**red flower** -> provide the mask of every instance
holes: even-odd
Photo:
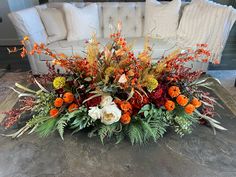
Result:
[[[97,96],[97,97],[91,99],[86,102],[87,107],[94,107],[99,105],[101,101],[101,96]],[[95,95],[93,94],[88,94],[87,98],[85,99],[89,99],[91,97]]]
[[[166,100],[166,98],[164,94],[165,90],[160,83],[159,86],[148,95],[150,99],[150,101],[158,107],[160,107],[164,105]]]
[[[129,101],[133,108],[140,109],[145,105],[149,103],[149,100],[147,96],[145,95],[141,95],[136,92],[135,92],[133,96],[130,100],[131,101]]]

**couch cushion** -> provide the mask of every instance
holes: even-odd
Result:
[[[168,38],[175,38],[176,36],[179,19],[179,15],[181,4],[181,0],[174,0],[168,3],[163,4],[157,1],[153,0],[148,0],[146,1],[145,14],[145,24],[144,28],[145,34],[152,37],[165,39]]]
[[[78,8],[72,4],[66,3],[64,5],[64,10],[66,18],[67,27],[68,33],[67,40],[70,41],[74,41],[78,40],[87,39],[91,37],[92,33],[96,33],[99,38],[100,30],[98,12],[98,7],[96,3],[91,4],[87,6],[80,8]]]
[[[13,12],[9,14],[9,18],[10,18],[17,31],[18,34],[21,38],[25,36],[29,36],[33,45],[34,42],[41,43],[47,43],[47,36],[46,32],[36,8],[27,8],[29,9],[22,10],[15,12]]]
[[[47,8],[39,11],[39,13],[48,35],[48,41],[49,43],[54,42],[60,40],[66,39],[67,35],[66,23],[65,23],[64,19],[64,15],[62,11],[58,9],[54,8]]]
[[[85,46],[86,48],[85,40],[73,41],[69,42],[66,40],[62,40],[64,41],[60,41],[49,44],[47,47],[53,51],[59,54],[63,53],[67,55],[68,56],[76,55],[85,56]],[[173,41],[167,41],[156,39],[151,39],[150,42],[150,46],[154,47],[153,48],[152,55],[154,59],[158,59],[162,57],[165,54],[167,54],[175,49],[175,42]],[[136,55],[141,52],[144,48],[145,39],[143,38],[127,38],[127,42],[131,44],[132,42],[133,46],[133,50]],[[98,39],[100,43],[101,48],[107,44],[109,42],[111,42],[111,40],[107,38],[100,38],[102,39]],[[41,55],[41,60],[51,60],[51,58],[47,56]]]

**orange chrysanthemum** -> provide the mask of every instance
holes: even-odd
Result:
[[[169,100],[168,99],[165,103],[165,106],[166,110],[171,111],[175,109],[175,103],[173,101]]]
[[[179,105],[183,106],[187,105],[187,104],[189,100],[186,96],[182,95],[179,95],[176,100]]]
[[[120,108],[125,112],[131,111],[132,109],[132,107],[130,103],[126,101],[125,101],[121,103]]]
[[[72,103],[74,100],[74,96],[71,92],[67,92],[63,95],[63,99],[65,103]]]
[[[188,114],[192,114],[195,109],[194,105],[190,104],[188,104],[185,108],[185,112]]]
[[[168,94],[173,98],[176,97],[181,94],[179,87],[175,86],[171,86],[168,90]]]
[[[128,113],[123,114],[120,119],[120,122],[124,124],[129,124],[131,120],[131,118],[130,113],[126,112]]]
[[[64,101],[62,98],[56,98],[54,102],[54,106],[58,108],[59,108],[63,105]]]
[[[56,118],[57,117],[59,113],[58,109],[54,108],[50,110],[50,115],[52,118]]]
[[[191,102],[191,104],[195,106],[195,108],[199,108],[202,104],[202,103],[199,99],[195,98],[193,98]]]
[[[79,107],[77,104],[73,103],[68,107],[68,112],[72,112],[78,109]]]

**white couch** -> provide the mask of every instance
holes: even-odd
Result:
[[[104,3],[97,3],[99,8],[99,14],[101,33],[102,38],[98,40],[100,40],[101,44],[107,43],[110,32],[109,24],[116,25],[118,21],[122,21],[123,25],[122,31],[124,36],[127,38],[128,42],[134,42],[134,51],[137,55],[143,48],[144,42],[144,33],[145,11],[145,2],[130,2],[126,3],[122,2],[106,2]],[[46,4],[23,10],[9,14],[9,16],[15,27],[20,38],[24,36],[30,36],[30,42],[27,48],[32,49],[34,42],[41,43],[47,43],[47,35],[42,22],[38,13],[38,9],[50,7],[51,8],[59,8],[59,9],[63,7],[63,3],[50,3]],[[48,44],[47,47],[54,51],[58,53],[63,53],[67,55],[84,55],[85,40],[69,42],[66,40],[62,40]],[[166,41],[158,39],[152,39],[151,44],[153,47],[153,58],[157,59],[161,58],[164,54],[171,52],[177,48],[175,40]],[[51,60],[50,57],[36,54],[32,56],[28,56],[29,61],[33,74],[40,74],[47,73],[48,70],[45,62]],[[188,65],[195,69],[200,69],[206,71],[208,67],[208,63],[195,62]],[[86,5],[86,3],[75,3],[76,6],[81,7]],[[181,12],[187,4],[188,3],[182,3]]]

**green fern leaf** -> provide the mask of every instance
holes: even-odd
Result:
[[[133,145],[137,143],[138,144],[142,144],[144,142],[143,139],[144,136],[143,133],[141,126],[137,123],[136,123],[129,125],[128,134],[128,135],[132,145]]]
[[[107,125],[101,125],[98,131],[98,134],[102,143],[104,143],[104,140],[106,137],[111,138],[114,133],[115,133],[118,128],[118,126],[121,124],[117,123],[113,123],[115,124]]]
[[[64,134],[64,130],[68,123],[71,119],[75,118],[80,111],[79,110],[69,113],[66,114],[58,120],[57,125],[57,129],[59,133],[60,137],[61,135],[62,140],[64,140],[63,136]]]

